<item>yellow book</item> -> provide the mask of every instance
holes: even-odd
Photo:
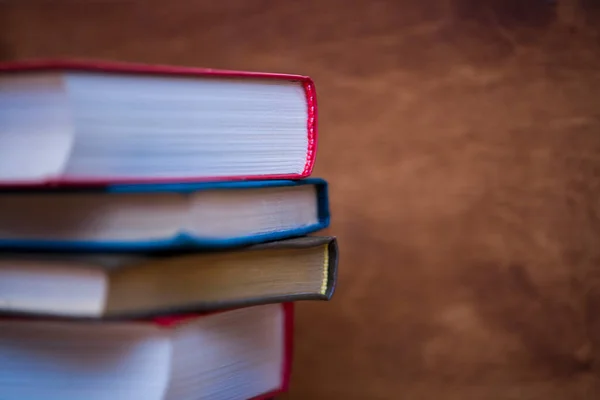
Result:
[[[329,300],[334,293],[338,255],[336,238],[332,237],[307,236],[298,238],[245,247],[230,251],[138,255],[130,254],[67,254],[45,253],[7,254],[0,256],[0,313],[44,315],[78,318],[112,318],[149,317],[166,314],[202,312],[270,303],[304,300]]]

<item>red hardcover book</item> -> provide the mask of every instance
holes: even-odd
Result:
[[[156,400],[201,399],[244,399],[265,400],[288,390],[293,349],[293,303],[283,303],[243,308],[204,315],[156,319],[154,323],[145,321],[113,321],[95,322],[9,318],[0,320],[0,394],[2,400],[47,399],[74,400],[88,398],[99,400],[126,400],[133,399]]]
[[[304,178],[311,174],[315,158],[317,142],[317,103],[314,83],[308,76],[99,61],[32,60],[0,64],[0,186],[61,184],[72,185],[100,185],[116,183],[215,181]]]

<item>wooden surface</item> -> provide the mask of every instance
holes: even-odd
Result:
[[[296,360],[289,399],[600,399],[597,358],[600,354],[600,55],[598,38],[592,28],[599,20],[590,0],[583,10],[548,1],[357,1],[328,0],[296,1],[129,1],[103,0],[81,1],[0,1],[0,56],[4,59],[50,56],[72,56],[309,74],[316,80],[320,109],[320,144],[315,174],[330,180],[333,224],[329,232],[338,236],[342,247],[338,291],[330,303],[302,303],[298,308]]]

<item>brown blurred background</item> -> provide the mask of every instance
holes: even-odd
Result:
[[[69,56],[308,74],[316,80],[320,110],[320,144],[315,174],[330,180],[333,222],[329,232],[338,236],[342,250],[338,291],[331,303],[303,303],[298,306],[296,360],[289,399],[599,399],[600,307],[600,42],[596,27],[600,21],[600,7],[592,0],[419,1],[281,0],[146,1],[110,0],[0,0],[0,59]]]

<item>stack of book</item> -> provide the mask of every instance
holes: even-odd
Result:
[[[314,84],[308,77],[115,63],[33,62],[0,65],[0,400],[168,400],[269,398],[286,389],[290,377],[293,331],[293,301],[331,299],[336,279],[337,245],[334,237],[307,236],[330,225],[326,181],[309,178],[315,158],[317,113]]]

